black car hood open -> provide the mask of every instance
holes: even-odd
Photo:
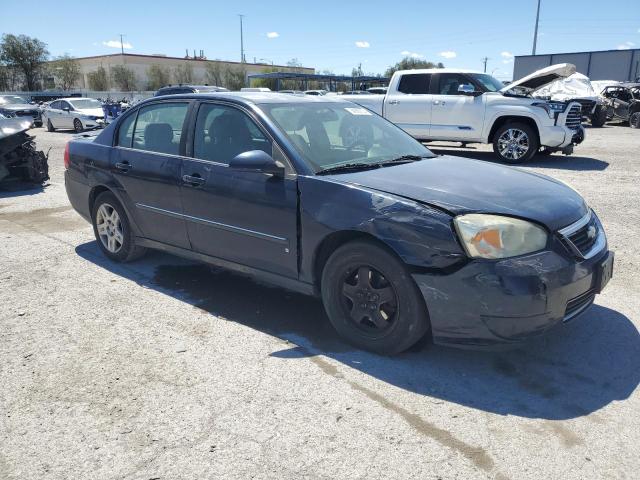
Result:
[[[578,220],[588,212],[588,208],[580,195],[570,187],[549,177],[511,167],[452,156],[441,156],[416,162],[351,173],[327,175],[327,179],[353,184],[412,199],[447,211],[454,215],[475,212],[501,214],[529,219],[545,225],[552,230],[557,230]]]

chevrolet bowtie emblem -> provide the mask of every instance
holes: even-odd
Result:
[[[596,235],[596,227],[592,225],[588,227],[587,234],[587,235],[589,239],[593,239]]]

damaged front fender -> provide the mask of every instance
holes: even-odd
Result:
[[[34,138],[26,132],[31,126],[31,121],[18,118],[0,118],[0,181],[16,178],[20,180],[32,183],[41,184],[49,179],[48,170],[48,159],[44,152],[36,150]]]

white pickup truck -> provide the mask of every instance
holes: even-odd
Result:
[[[574,65],[565,63],[544,68],[506,86],[490,75],[474,71],[451,69],[430,69],[397,71],[392,77],[386,95],[344,95],[343,98],[358,104],[388,119],[421,141],[453,141],[466,143],[491,143],[496,154],[506,163],[520,163],[528,160],[538,153],[548,154],[559,151],[567,155],[572,153],[574,145],[581,143],[584,139],[585,133],[581,123],[581,104],[576,102],[553,102],[533,98],[528,94],[544,85],[573,74],[576,70]]]

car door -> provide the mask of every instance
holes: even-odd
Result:
[[[51,122],[54,128],[58,128],[62,127],[61,121],[61,117],[62,109],[61,111],[60,101],[54,101],[48,106],[46,116]]]
[[[195,116],[192,137],[189,142],[192,159],[183,161],[181,193],[189,238],[195,251],[258,269],[291,277],[297,278],[297,179],[289,165],[284,178],[257,172],[239,171],[229,167],[230,160],[243,151],[262,150],[287,164],[279,148],[248,111],[232,104],[218,103],[201,103]]]
[[[397,89],[390,90],[385,98],[384,113],[385,118],[397,125],[411,135],[417,138],[429,138],[432,110],[432,106],[430,90],[431,74],[421,73],[406,73],[401,76]]]
[[[60,101],[59,128],[74,128],[73,122],[74,118],[73,108],[70,103],[66,102],[65,100]]]
[[[461,141],[462,140],[481,140],[484,121],[485,99],[483,95],[475,96],[461,94],[457,89],[462,85],[473,85],[472,81],[462,74],[456,73],[441,73],[435,75],[433,87],[430,137],[436,139]]]
[[[144,105],[128,115],[119,123],[116,144],[111,157],[111,172],[120,186],[122,195],[130,212],[145,238],[186,249],[190,248],[180,197],[179,182],[183,159],[185,119],[191,102],[186,101],[160,102]]]

